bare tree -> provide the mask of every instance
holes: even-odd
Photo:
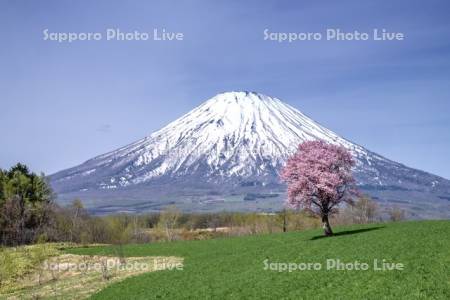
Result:
[[[74,237],[79,235],[79,231],[80,223],[81,216],[84,211],[84,207],[82,201],[79,199],[75,199],[72,203],[70,208],[71,210],[71,214],[70,218],[71,220],[70,237],[70,241],[75,242]]]
[[[388,209],[388,213],[391,221],[395,222],[399,221],[404,220],[406,216],[405,211],[396,206],[392,207],[393,208]]]
[[[367,197],[361,197],[352,205],[351,209],[353,218],[353,222],[361,224],[368,223],[376,221],[376,220],[379,215],[379,208],[376,202]]]
[[[178,209],[174,206],[167,206],[160,214],[160,219],[159,217],[158,227],[164,230],[168,241],[170,241],[174,240],[175,236],[175,230],[179,219],[181,214],[180,210]]]

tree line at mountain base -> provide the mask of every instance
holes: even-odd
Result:
[[[183,213],[174,206],[169,206],[159,213],[139,214],[124,214],[104,216],[91,216],[84,207],[81,200],[76,199],[68,207],[61,207],[54,202],[55,197],[44,175],[37,175],[29,171],[25,165],[19,164],[8,170],[0,170],[0,245],[14,246],[39,242],[70,242],[82,244],[103,243],[111,244],[142,243],[179,240],[191,240],[208,239],[217,237],[259,234],[303,230],[321,227],[321,219],[304,212],[287,209],[276,213],[246,213],[232,212],[210,213]],[[361,197],[354,204],[343,207],[331,220],[332,224],[360,224],[382,221],[379,206],[367,197]],[[388,211],[390,220],[397,221],[405,218],[404,212],[396,207]]]

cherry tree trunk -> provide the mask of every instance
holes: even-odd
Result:
[[[329,223],[328,214],[323,214],[322,217],[322,222],[325,236],[332,236],[333,234],[331,227]]]

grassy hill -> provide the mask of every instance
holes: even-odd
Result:
[[[124,246],[125,256],[178,256],[184,258],[184,269],[149,273],[130,278],[110,286],[93,296],[94,299],[228,299],[315,299],[319,298],[362,299],[450,299],[450,221],[423,221],[346,227],[336,229],[337,235],[330,238],[321,238],[321,231],[317,230],[312,231],[199,241]],[[265,262],[298,263],[321,263],[324,267],[320,270],[284,272],[265,270]],[[326,270],[326,259],[338,259],[345,263],[357,261],[369,264],[369,270]],[[374,271],[373,266],[374,259],[404,264],[404,271]],[[96,247],[98,248],[74,249],[68,251],[77,254],[114,254],[114,249],[110,247]]]

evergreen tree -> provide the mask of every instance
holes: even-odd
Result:
[[[49,220],[49,212],[53,197],[52,191],[44,175],[38,175],[29,171],[28,167],[19,163],[6,171],[0,169],[0,243],[11,245],[32,242],[42,230]]]

